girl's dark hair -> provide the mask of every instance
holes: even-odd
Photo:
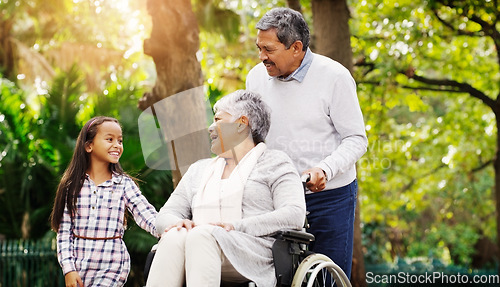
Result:
[[[90,165],[90,154],[85,150],[86,146],[92,142],[98,132],[98,128],[102,123],[107,121],[114,122],[120,125],[120,123],[114,118],[102,116],[98,116],[91,119],[86,123],[79,133],[72,158],[67,168],[64,173],[58,186],[51,217],[51,226],[53,230],[57,232],[61,222],[65,207],[67,207],[72,220],[76,213],[76,202],[85,178],[86,172]],[[109,169],[112,173],[125,174],[119,163],[109,163]]]

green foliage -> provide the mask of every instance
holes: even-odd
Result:
[[[231,17],[239,17],[239,27],[235,20],[228,24],[229,20],[224,17],[221,18],[212,13],[211,16],[219,25],[236,25],[229,29],[231,37],[225,36],[227,32],[214,34],[210,24],[205,24],[204,20],[200,24],[202,28],[200,35],[200,61],[207,84],[226,94],[245,87],[245,82],[246,76],[252,67],[259,62],[257,49],[255,43],[257,30],[255,26],[260,17],[271,8],[279,6],[285,6],[285,1],[277,0],[268,1],[260,0],[254,0],[247,3],[235,1],[230,2],[214,1],[199,1],[198,5],[194,9],[198,11],[203,10],[206,5],[214,5],[220,9],[230,10],[234,11]]]
[[[223,3],[221,1],[199,0],[195,7],[196,9],[195,13],[201,27],[206,31],[214,35],[222,35],[229,43],[236,41],[239,35],[240,18],[238,14],[234,11],[223,7]]]
[[[366,0],[348,1],[352,17],[350,24],[358,94],[365,119],[369,142],[368,153],[358,162],[363,240],[367,261],[375,263],[391,262],[403,257],[438,257],[442,262],[464,265],[470,264],[479,235],[496,240],[493,160],[495,156],[497,130],[495,114],[479,100],[452,89],[428,86],[408,77],[413,72],[434,79],[451,79],[469,84],[492,98],[499,94],[500,73],[496,43],[482,31],[476,20],[493,23],[498,13],[495,1],[455,1]],[[66,43],[85,44],[121,52],[120,65],[105,63],[97,70],[90,70],[88,63],[77,62],[72,68],[58,72],[44,93],[39,87],[22,90],[12,82],[1,79],[0,112],[0,205],[0,232],[8,237],[39,237],[47,234],[48,219],[56,184],[70,157],[79,128],[93,115],[108,115],[118,118],[123,126],[125,149],[121,161],[126,171],[138,178],[142,192],[159,209],[172,191],[171,173],[152,170],[144,166],[137,128],[137,102],[145,90],[151,90],[152,82],[142,69],[151,68],[151,61],[144,58],[137,44],[149,29],[146,16],[140,17],[141,4],[132,2],[125,6],[122,1],[43,1],[0,1],[1,23],[8,19],[13,21],[12,37],[48,59],[51,52]],[[256,23],[264,13],[273,7],[286,5],[286,1],[270,0],[237,1],[199,0],[192,3],[200,25],[200,50],[198,54],[206,82],[207,93],[211,104],[225,94],[244,87],[245,75],[259,60],[255,45]],[[155,240],[131,222],[125,239],[132,252],[145,252]],[[312,29],[311,1],[301,0],[306,19]],[[97,75],[95,91],[88,88],[88,75]]]
[[[209,101],[212,107],[218,100],[224,96],[222,91],[210,84],[208,86],[208,95]]]
[[[473,87],[493,97],[498,94],[499,72],[493,40],[478,33],[478,26],[468,20],[473,14],[485,19],[492,19],[492,3],[479,1],[367,1],[351,2],[353,19],[351,23],[352,41],[356,63],[355,75],[359,85],[358,93],[365,117],[370,143],[368,152],[359,164],[362,213],[366,238],[373,238],[367,245],[376,244],[376,258],[390,258],[410,256],[435,256],[449,263],[467,265],[475,251],[473,246],[482,233],[494,241],[496,237],[495,206],[493,189],[494,183],[494,171],[491,163],[496,150],[496,117],[489,108],[467,94],[453,92],[439,87],[431,88],[408,78],[405,74],[415,69],[428,78],[445,79],[471,83]],[[386,243],[375,241],[374,237],[390,238],[400,233],[403,240]],[[437,15],[453,23],[455,30],[443,24]],[[458,29],[473,31],[470,35],[458,33]],[[462,7],[452,8],[445,6],[452,3]]]
[[[2,78],[0,85],[1,92],[0,99],[0,185],[0,203],[3,207],[0,211],[0,229],[5,236],[11,238],[24,238],[41,236],[48,229],[47,220],[49,214],[52,199],[48,196],[55,187],[54,177],[55,173],[54,161],[58,156],[53,150],[50,142],[43,138],[39,138],[41,122],[36,119],[34,111],[27,105],[23,93],[11,82]]]
[[[95,115],[108,115],[118,118],[123,126],[125,150],[121,162],[126,171],[137,178],[145,196],[159,209],[173,189],[170,172],[149,170],[144,164],[137,127],[137,118],[141,111],[137,109],[137,102],[146,89],[150,90],[151,80],[144,71],[152,66],[151,61],[146,59],[139,46],[148,30],[148,24],[139,23],[141,9],[145,9],[145,4],[128,4],[124,1],[66,1],[0,1],[0,26],[14,42],[2,42],[1,51],[15,47],[22,49],[17,58],[8,59],[16,62],[17,69],[23,61],[35,72],[32,78],[16,71],[9,71],[15,83],[1,78],[0,87],[0,198],[0,236],[8,238],[27,238],[54,237],[55,233],[49,230],[49,218],[57,184],[71,157],[77,135],[85,122]],[[130,228],[125,239],[132,253],[145,255],[156,240],[129,221]],[[44,71],[56,71],[55,77],[37,74],[40,62]],[[0,65],[6,64],[1,58]]]

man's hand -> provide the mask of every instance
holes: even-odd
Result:
[[[171,225],[166,228],[164,232],[168,232],[169,230],[173,228],[177,228],[177,230],[179,230],[183,228],[186,228],[188,231],[195,227],[195,223],[192,221],[188,219],[185,219],[180,221],[175,224]]]
[[[325,172],[321,169],[317,167],[313,167],[303,172],[303,174],[310,174],[310,180],[306,183],[306,187],[311,191],[313,192],[317,192],[322,190],[326,187],[326,183],[327,181]]]
[[[66,287],[84,287],[83,281],[82,280],[77,271],[70,271],[72,272],[68,272],[65,276],[65,283]]]

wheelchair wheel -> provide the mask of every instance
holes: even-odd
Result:
[[[317,287],[334,286],[334,285],[346,287],[351,287],[350,281],[340,267],[333,262],[330,258],[322,254],[315,254],[310,255],[303,260],[298,267],[292,281],[292,287]]]

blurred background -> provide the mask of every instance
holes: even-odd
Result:
[[[268,0],[138,0],[0,0],[0,286],[65,286],[55,257],[54,232],[50,230],[49,218],[57,184],[70,159],[80,127],[96,114],[117,117],[123,125],[124,149],[121,164],[127,172],[141,180],[141,191],[158,210],[166,200],[181,176],[175,172],[153,170],[146,166],[141,150],[137,120],[143,110],[162,98],[202,85],[211,104],[223,95],[244,87],[246,74],[258,61],[255,24],[265,12],[274,7],[286,6],[302,11],[312,30],[312,51],[334,58],[350,69],[358,85],[358,96],[364,116],[369,142],[368,151],[358,163],[359,191],[352,281],[354,286],[367,286],[366,273],[387,274],[404,271],[416,273],[430,271],[470,274],[498,274],[499,218],[496,198],[500,196],[499,118],[500,114],[500,7],[497,0],[361,0]],[[125,238],[133,263],[127,286],[143,286],[142,271],[147,252],[157,240],[130,222]]]

